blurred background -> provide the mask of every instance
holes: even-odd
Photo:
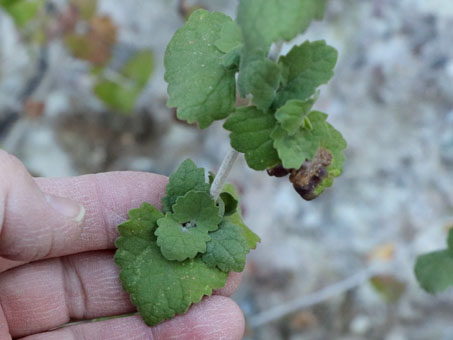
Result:
[[[413,268],[417,255],[444,247],[447,231],[453,222],[453,1],[449,0],[330,0],[324,22],[315,22],[305,35],[283,46],[284,54],[295,44],[310,40],[324,39],[339,50],[340,58],[333,81],[322,87],[317,109],[329,113],[329,120],[348,140],[344,175],[316,201],[304,202],[286,179],[280,180],[248,169],[242,157],[235,166],[230,180],[241,190],[246,223],[263,239],[258,249],[250,254],[242,285],[235,298],[245,313],[248,322],[246,339],[339,340],[379,339],[388,340],[453,340],[453,291],[432,297],[421,290],[413,277]],[[229,148],[228,135],[219,122],[204,131],[176,120],[175,111],[166,107],[166,85],[163,79],[163,53],[172,35],[194,8],[202,7],[235,15],[236,1],[208,0],[0,0],[0,146],[20,158],[35,176],[69,176],[115,170],[136,170],[170,174],[182,160],[189,157],[208,169],[216,170]]]

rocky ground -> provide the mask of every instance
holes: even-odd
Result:
[[[329,113],[329,120],[348,140],[344,175],[323,196],[312,202],[302,202],[287,180],[274,179],[247,169],[242,158],[235,166],[230,180],[241,189],[246,222],[263,238],[259,248],[250,254],[243,283],[236,297],[249,322],[246,339],[369,340],[453,340],[453,292],[448,292],[435,297],[426,294],[418,287],[413,274],[413,265],[418,254],[444,247],[447,228],[453,224],[453,37],[453,3],[449,0],[331,0],[324,22],[313,24],[306,35],[283,47],[285,54],[292,44],[309,39],[324,39],[339,50],[340,56],[334,80],[322,89],[318,109]],[[166,97],[162,60],[165,46],[174,31],[183,22],[175,9],[176,1],[158,0],[104,0],[100,11],[113,17],[120,28],[120,46],[153,48],[156,59],[156,70],[138,103],[136,112],[129,116],[105,111],[90,92],[84,64],[69,57],[62,46],[56,43],[49,47],[49,70],[34,98],[45,102],[44,114],[37,117],[24,116],[1,132],[1,145],[22,159],[33,173],[40,176],[68,176],[93,172],[131,169],[169,174],[182,159],[190,157],[203,166],[215,170],[229,147],[227,134],[218,123],[204,132],[175,120],[174,113],[165,107]],[[34,59],[14,33],[10,21],[0,13],[0,117],[23,104],[16,99],[27,80],[35,71]],[[311,306],[309,294],[351,277],[353,282],[349,289]],[[236,1],[206,0],[199,2],[211,9],[221,10],[233,16]],[[387,301],[368,281],[375,270],[386,277]]]

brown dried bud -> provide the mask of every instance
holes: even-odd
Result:
[[[321,147],[320,147],[312,160],[304,162],[298,170],[291,170],[290,181],[292,182],[295,189],[300,195],[304,199],[308,201],[314,199],[318,196],[315,192],[317,187],[328,174],[327,167],[332,163],[332,155],[330,151]]]
[[[267,169],[267,172],[269,176],[280,177],[284,177],[290,174],[291,170],[287,169],[286,169],[281,165],[279,165],[275,167],[270,169]]]

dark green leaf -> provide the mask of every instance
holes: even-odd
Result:
[[[246,256],[249,250],[245,239],[241,232],[240,227],[228,221],[223,221],[218,230],[209,234],[212,240],[207,243],[206,253],[202,257],[203,261],[210,267],[217,267],[226,272],[232,271],[241,272],[245,268]]]
[[[206,128],[214,121],[227,117],[234,109],[236,92],[235,87],[235,70],[228,69],[223,65],[225,53],[215,46],[217,42],[222,48],[231,47],[231,42],[236,40],[236,36],[231,37],[231,41],[225,36],[230,30],[232,19],[221,13],[208,11],[200,9],[194,12],[184,26],[177,31],[168,45],[165,56],[165,79],[168,83],[169,107],[177,107],[178,118],[191,123],[197,122],[201,128]]]
[[[273,141],[270,136],[277,122],[272,114],[261,111],[255,107],[243,107],[236,110],[228,119],[223,127],[231,132],[230,137],[232,147],[236,150],[244,153],[249,167],[256,170],[264,170],[273,167],[281,162],[276,151],[273,146]]]
[[[311,42],[307,41],[300,46],[296,46],[285,56],[279,59],[279,63],[282,67],[286,78],[284,83],[278,93],[275,106],[279,107],[285,104],[290,99],[306,100],[314,94],[319,86],[328,82],[333,76],[333,70],[337,61],[338,53],[333,47],[326,45],[325,41],[319,41]]]
[[[166,189],[166,195],[162,199],[163,208],[164,212],[173,212],[172,207],[176,202],[177,198],[183,196],[190,191],[202,191],[209,192],[209,185],[205,181],[205,172],[203,168],[198,168],[196,164],[191,160],[187,158],[170,177]]]
[[[228,274],[214,268],[210,268],[199,258],[184,261],[184,262],[168,261],[163,257],[159,248],[156,243],[154,232],[158,215],[163,216],[157,211],[146,204],[144,213],[136,209],[129,221],[119,227],[120,235],[116,242],[118,249],[115,255],[115,262],[121,267],[120,278],[124,288],[130,295],[132,303],[136,306],[147,325],[151,326],[173,317],[177,314],[185,313],[191,304],[200,301],[204,295],[212,295],[212,290],[224,287]]]
[[[157,244],[160,248],[163,256],[168,260],[173,261],[183,261],[189,258],[192,259],[199,253],[206,253],[206,243],[211,239],[206,229],[198,228],[195,226],[184,226],[175,220],[168,212],[167,215],[157,221],[158,227],[154,234],[157,236]]]

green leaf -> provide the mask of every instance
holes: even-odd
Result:
[[[406,284],[395,277],[390,275],[376,275],[370,279],[370,282],[373,287],[387,302],[394,303],[398,301],[406,290]]]
[[[177,314],[185,313],[191,304],[200,301],[204,295],[211,295],[213,289],[218,289],[225,285],[228,274],[216,268],[209,268],[200,257],[182,262],[168,261],[162,255],[160,249],[157,245],[154,233],[158,213],[156,209],[152,210],[147,204],[145,212],[134,211],[134,216],[144,216],[153,215],[152,219],[141,219],[131,216],[130,220],[119,227],[120,235],[116,242],[118,249],[115,255],[115,262],[121,267],[120,278],[124,288],[130,295],[132,303],[136,306],[147,325],[151,326],[173,317]]]
[[[448,235],[447,244],[448,248],[445,250],[432,252],[418,257],[415,267],[415,274],[419,283],[423,289],[432,294],[440,293],[453,286],[453,228],[450,228]]]
[[[169,106],[178,108],[178,118],[191,123],[197,122],[202,129],[208,127],[213,121],[223,119],[234,110],[236,96],[235,83],[235,70],[229,69],[223,66],[224,53],[216,47],[216,43],[225,48],[228,39],[225,35],[231,28],[224,29],[226,23],[231,23],[232,19],[221,13],[215,12],[211,13],[201,9],[194,12],[184,26],[175,33],[167,48],[164,61],[166,70],[165,79],[168,83]],[[234,36],[230,40],[235,41]]]
[[[174,219],[168,212],[167,215],[157,221],[158,227],[154,234],[157,236],[157,244],[160,248],[163,256],[168,260],[184,261],[189,258],[192,259],[199,253],[206,253],[206,243],[211,239],[206,229],[199,228],[195,226],[189,227],[182,225]]]
[[[225,205],[225,209],[224,214],[221,215],[228,216],[233,214],[236,212],[238,205],[238,200],[231,195],[231,194],[227,192],[223,192],[219,195]]]
[[[321,18],[325,8],[325,0],[314,1],[310,0],[241,0],[238,10],[237,21],[242,30],[242,34],[244,41],[244,49],[241,61],[238,83],[241,96],[245,97],[250,92],[253,96],[253,101],[260,109],[267,110],[274,98],[281,79],[281,69],[267,58],[271,43],[283,40],[290,40],[306,29],[312,20]]]
[[[158,219],[159,219],[165,216],[162,213],[149,203],[143,203],[140,208],[130,210],[128,213],[130,219],[119,226],[119,232],[124,236],[143,238],[147,238],[149,236],[148,233],[154,233],[154,229],[157,227],[156,223]]]
[[[108,107],[113,110],[117,110],[121,112],[129,113],[133,111],[137,97],[138,97],[141,91],[134,87],[131,88],[123,86],[118,83],[111,81],[107,80],[103,80],[96,84],[93,90],[94,94]]]
[[[129,59],[122,69],[122,74],[127,78],[131,80],[135,83],[135,86],[141,90],[145,87],[154,68],[154,57],[152,51],[148,50],[142,50]]]
[[[4,8],[6,12],[10,14],[13,19],[15,23],[19,28],[23,28],[28,22],[36,17],[44,2],[43,0],[0,0],[0,6]]]
[[[317,19],[322,19],[325,8],[326,0],[265,0],[241,0],[238,8],[237,21],[241,27],[245,43],[248,49],[257,50],[261,51],[266,55],[272,43],[281,40],[289,41],[307,29],[312,20]]]
[[[265,57],[261,57],[249,62],[246,67],[241,69],[238,81],[239,87],[244,95],[249,93],[253,95],[253,103],[261,110],[266,111],[271,105],[276,95],[281,79],[281,70],[279,65]]]
[[[333,47],[326,45],[325,41],[319,41],[311,42],[307,41],[301,45],[293,47],[291,51],[285,56],[279,59],[279,63],[283,69],[283,73],[286,75],[286,79],[278,93],[275,105],[277,107],[284,105],[287,101],[293,99],[306,100],[314,94],[319,86],[328,82],[333,76],[333,70],[336,64],[338,56],[338,52]]]
[[[172,207],[174,212],[172,216],[178,223],[188,223],[199,229],[207,232],[216,230],[223,217],[219,215],[219,208],[208,193],[200,191],[189,191],[186,195],[178,198],[175,205]]]
[[[281,162],[276,151],[273,146],[273,142],[270,136],[277,122],[272,114],[263,112],[255,107],[243,107],[238,109],[228,118],[223,127],[231,132],[230,137],[232,147],[237,151],[245,153],[245,157],[248,165],[253,169],[258,170],[264,170],[273,167]]]
[[[224,217],[224,221],[225,220],[240,227],[241,228],[241,232],[247,243],[247,247],[250,249],[255,249],[257,245],[261,240],[258,235],[257,235],[247,227],[243,221],[240,206],[239,196],[235,187],[231,184],[226,184],[223,189],[223,191],[228,193],[232,195],[238,202],[238,206],[236,212],[229,216]]]
[[[246,259],[246,255],[249,251],[246,240],[245,239],[241,232],[240,227],[228,221],[224,221],[218,230],[209,234],[212,240],[208,242],[206,252],[202,257],[203,261],[210,267],[214,267],[216,266],[223,271],[227,272],[231,271],[240,272],[244,270]]]
[[[147,50],[143,50],[134,55],[123,67],[120,72],[120,75],[124,77],[124,83],[116,82],[109,80],[101,80],[94,88],[95,95],[106,104],[109,108],[123,112],[131,112],[134,108],[137,99],[146,85],[153,70],[153,55],[151,51]]]
[[[432,294],[441,293],[453,285],[453,252],[450,250],[444,250],[442,251],[438,251],[426,254],[418,257],[415,267],[415,274],[419,283],[423,289]]]
[[[163,211],[166,212],[173,212],[172,208],[178,197],[183,196],[190,191],[202,191],[209,192],[209,185],[205,181],[205,172],[203,168],[199,168],[192,160],[188,159],[181,163],[181,164],[176,171],[170,176],[169,181],[166,187],[166,196],[162,197]]]
[[[328,173],[327,177],[323,179],[321,183],[316,186],[312,197],[317,197],[328,187],[332,186],[334,178],[340,176],[343,170],[344,156],[344,150],[347,146],[346,142],[340,133],[333,126],[326,122],[327,114],[316,111],[312,111],[307,117],[311,125],[311,130],[303,127],[298,130],[294,135],[289,135],[283,128],[279,127],[274,130],[271,135],[274,141],[274,147],[278,150],[278,154],[285,169],[299,169],[305,161],[311,161],[321,147],[329,151],[332,155],[332,160],[330,164],[327,168]]]
[[[274,141],[274,146],[277,150],[284,168],[289,169],[297,169],[307,160],[312,160],[319,147],[323,147],[331,152],[333,156],[332,169],[336,169],[341,173],[344,160],[343,151],[347,145],[339,132],[333,128],[333,126],[326,122],[327,114],[316,111],[312,111],[308,116],[313,128],[311,129],[301,128],[293,135],[289,135],[282,127],[275,129],[271,135]]]
[[[232,21],[226,21],[222,26],[221,30],[219,34],[219,38],[215,41],[215,45],[221,52],[228,53],[232,51],[242,47],[243,43],[242,42],[242,35],[240,27],[236,23]]]
[[[305,101],[297,100],[290,100],[283,106],[278,109],[275,115],[276,118],[280,123],[282,127],[289,135],[293,135],[304,125],[305,121],[313,106],[316,99],[310,99]]]

